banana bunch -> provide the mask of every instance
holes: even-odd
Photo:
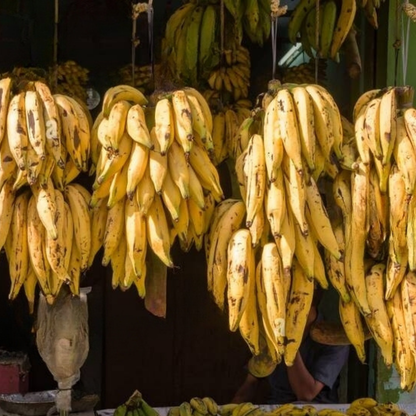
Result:
[[[162,41],[162,65],[167,66],[167,71],[172,79],[177,81],[181,81],[187,85],[193,86],[197,86],[200,78],[204,78],[209,71],[219,63],[220,59],[219,36],[220,16],[218,4],[211,4],[205,5],[194,2],[190,2],[184,4],[171,15],[167,22],[164,37]]]
[[[364,320],[380,350],[387,366],[395,365],[401,377],[401,387],[405,390],[411,390],[415,383],[415,370],[414,325],[409,321],[415,307],[412,298],[415,268],[414,232],[415,180],[414,165],[416,161],[416,110],[408,105],[412,102],[413,90],[409,87],[391,87],[367,91],[356,102],[353,111],[354,140],[347,139],[343,147],[343,152],[351,162],[345,163],[333,182],[333,198],[341,213],[342,224],[335,224],[335,234],[344,253],[343,262],[327,262],[329,275],[342,276],[352,302],[340,304],[340,313],[345,329],[357,351],[358,356],[364,361],[362,329],[357,330]],[[346,328],[353,315],[357,324],[355,328]],[[350,310],[348,319],[342,319],[348,306]],[[344,122],[346,131],[352,129]]]
[[[340,260],[342,253],[318,187],[318,179],[323,175],[335,176],[338,168],[333,159],[342,158],[341,149],[343,134],[341,119],[337,106],[327,90],[318,85],[279,85],[269,101],[263,97],[264,109],[260,109],[244,121],[235,140],[235,172],[240,194],[221,202],[215,207],[209,231],[205,236],[205,252],[207,260],[207,287],[219,309],[228,311],[230,331],[239,330],[253,355],[252,373],[266,375],[284,358],[287,365],[291,365],[299,347],[313,295],[315,281],[324,288],[329,286],[320,249],[326,249],[335,260]]]
[[[45,188],[37,184],[25,189],[18,193],[13,192],[11,183],[6,182],[1,189],[1,214],[4,228],[1,243],[5,250],[8,262],[11,285],[9,295],[9,300],[14,300],[23,286],[32,314],[35,300],[35,291],[38,283],[49,304],[53,304],[61,289],[63,284],[68,285],[71,292],[75,295],[79,295],[79,291],[81,274],[87,269],[88,259],[91,243],[90,211],[88,205],[90,194],[85,188],[78,184],[68,184],[62,192],[54,187],[50,179]],[[5,209],[9,210],[6,215]]]
[[[352,27],[356,13],[357,7],[356,0],[342,0],[339,11],[336,1],[328,0],[319,4],[319,11],[317,11],[315,2],[307,0],[301,0],[294,9],[288,24],[288,36],[291,43],[296,44],[298,35],[305,51],[309,56],[313,57],[316,52],[320,58],[330,59],[338,61],[338,53],[348,34]]]
[[[48,76],[45,70],[41,68],[23,67],[15,67],[11,70],[0,74],[0,79],[5,78],[9,78],[13,79],[14,83],[17,85],[19,85],[21,81],[27,82],[28,81],[39,81],[44,83],[48,83]]]
[[[237,2],[232,0],[226,0],[224,3],[225,7],[233,18],[237,33],[243,33],[247,35],[251,42],[262,46],[269,37],[271,28],[271,4],[270,0],[242,0]]]
[[[154,90],[152,71],[151,65],[146,65],[140,66],[136,65],[134,68],[134,84],[133,82],[132,69],[132,65],[124,65],[118,72],[118,79],[120,84],[130,85],[138,89],[143,93],[147,93]],[[160,65],[154,65],[155,77],[156,79],[160,70]]]
[[[124,404],[122,404],[117,407],[114,412],[114,416],[159,416],[157,410],[147,403],[143,398],[141,393],[137,389]]]
[[[311,59],[307,62],[302,63],[298,65],[289,67],[283,69],[281,78],[281,82],[284,83],[308,84],[312,84],[316,82],[315,77],[315,61]],[[318,84],[325,85],[327,78],[326,69],[327,71],[327,62],[324,60],[318,60]]]
[[[225,56],[226,66],[221,66],[212,70],[207,80],[209,87],[213,90],[219,91],[230,95],[234,101],[238,101],[239,99],[248,97],[248,91],[250,83],[250,58],[249,51],[241,46],[236,50],[234,58],[231,50],[227,50]]]
[[[166,266],[170,267],[174,265],[170,252],[172,244],[178,239],[182,249],[187,252],[194,244],[197,249],[202,249],[203,237],[208,227],[215,203],[224,199],[218,173],[211,159],[214,149],[212,137],[212,116],[207,103],[199,92],[190,87],[160,94],[154,108],[143,106],[145,98],[139,91],[127,86],[118,86],[109,90],[104,97],[102,112],[97,118],[92,131],[92,141],[98,149],[95,159],[95,177],[90,205],[93,209],[93,224],[95,228],[93,256],[103,247],[102,265],[111,264],[113,271],[113,286],[126,290],[134,283],[141,297],[145,297],[146,255],[148,245]]]
[[[229,157],[235,158],[236,155],[239,150],[238,146],[239,142],[236,136],[241,135],[244,135],[239,133],[241,125],[245,125],[242,127],[247,130],[255,120],[251,116],[251,110],[252,104],[250,100],[246,99],[240,99],[234,104],[217,109],[213,116],[213,133],[212,133],[214,148],[214,153],[213,162],[217,165]]]
[[[0,156],[2,161],[0,169],[0,184],[13,177],[13,190],[16,191],[25,185],[34,185],[47,186],[47,182],[51,178],[55,186],[62,191],[64,187],[75,179],[81,171],[87,172],[89,163],[91,117],[88,110],[76,100],[68,96],[57,94],[53,95],[47,85],[39,81],[27,83],[24,90],[18,90],[13,96],[12,89],[12,83],[10,78],[3,78],[0,82],[0,88],[3,93],[1,100],[2,110],[0,117],[0,129],[1,133]]]
[[[52,92],[59,94],[68,95],[72,97],[76,97],[85,103],[87,99],[86,85],[89,79],[88,74],[89,70],[81,66],[71,59],[67,61],[59,64],[55,67],[49,67],[49,85],[52,86]]]
[[[180,405],[169,408],[168,415],[171,416],[212,416],[223,415],[222,411],[222,407],[217,404],[215,400],[211,397],[193,397],[188,401],[183,401]]]

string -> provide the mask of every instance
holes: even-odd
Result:
[[[271,35],[272,57],[272,79],[275,79],[276,70],[277,62],[277,30],[278,24],[277,26],[278,14],[278,5],[276,1],[275,0],[271,0],[271,16],[270,14],[271,22]]]

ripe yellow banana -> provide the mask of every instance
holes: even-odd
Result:
[[[15,194],[13,191],[13,183],[10,179],[9,181],[5,182],[0,191],[0,220],[2,225],[0,228],[0,248],[3,248],[6,242],[7,236],[8,236],[11,224],[13,208],[15,203]]]
[[[337,54],[349,32],[353,24],[357,8],[357,5],[355,1],[347,0],[343,0],[337,21],[334,33],[331,44],[330,51],[330,55],[331,59],[335,59]]]
[[[168,163],[168,168],[173,181],[179,189],[184,200],[190,197],[189,183],[190,181],[189,175],[188,164],[186,159],[185,154],[179,143],[178,144],[175,140],[170,147],[167,157]]]
[[[29,142],[40,160],[45,159],[46,149],[45,127],[43,115],[43,110],[40,98],[36,91],[27,91],[25,94],[25,108],[26,122]]]
[[[136,188],[136,192],[134,197],[136,198],[139,211],[142,215],[146,215],[150,206],[152,203],[155,195],[155,191],[153,183],[150,177],[149,169],[146,169],[142,179],[141,179]]]
[[[4,183],[9,180],[15,173],[17,169],[17,165],[14,159],[10,149],[9,142],[6,136],[5,139],[1,142],[0,147],[0,189],[2,188]]]
[[[102,109],[104,117],[108,118],[112,108],[118,101],[124,100],[136,104],[143,105],[147,105],[148,101],[141,91],[135,88],[128,85],[118,85],[107,90],[103,98],[103,102]]]
[[[124,217],[125,201],[120,199],[112,208],[108,210],[105,229],[103,244],[104,251],[102,261],[102,265],[107,266],[110,262],[112,254],[114,253],[121,240],[124,233],[125,224],[124,223]]]
[[[132,198],[137,187],[144,175],[146,170],[148,170],[149,156],[149,149],[141,144],[134,142],[132,146],[130,157],[126,163],[128,163],[127,179],[126,192],[128,198]]]
[[[177,222],[179,220],[180,210],[180,206],[182,199],[179,189],[173,181],[169,172],[170,171],[166,171],[165,178],[160,191],[159,192],[155,189],[157,193],[159,193],[167,210],[169,213],[173,222]]]
[[[380,127],[380,139],[382,154],[382,164],[387,165],[391,158],[395,144],[397,131],[397,103],[396,90],[394,87],[390,87],[381,97],[380,108],[380,115],[379,119]]]
[[[153,251],[167,267],[173,267],[174,264],[171,257],[170,251],[171,247],[170,245],[169,230],[161,197],[159,195],[155,195],[153,202],[149,208],[146,218],[147,236],[148,243]]]
[[[10,77],[5,77],[0,80],[0,142],[1,144],[5,136],[7,125],[7,116],[9,105],[10,98],[11,94],[12,80]]]
[[[181,146],[185,154],[187,155],[189,154],[193,144],[194,138],[192,122],[192,114],[191,109],[188,102],[186,93],[182,90],[177,90],[172,93],[172,104],[174,117],[175,127],[174,129],[175,133],[175,138]]]
[[[9,264],[9,271],[11,283],[9,294],[9,299],[14,300],[17,296],[27,277],[29,262],[28,244],[27,235],[27,207],[30,196],[30,192],[27,191],[22,193],[15,198],[14,205],[11,215],[11,219],[10,230],[7,238],[9,241],[5,244],[6,252]]]
[[[314,289],[314,280],[308,279],[299,263],[294,259],[292,266],[292,283],[287,307],[286,324],[286,343],[284,355],[284,358],[286,365],[291,366],[293,363],[301,343],[312,301]]]
[[[10,150],[20,170],[24,170],[27,168],[26,163],[27,146],[29,142],[27,132],[25,112],[25,92],[20,92],[11,98],[7,114],[7,138],[9,141]]]
[[[128,109],[127,117],[126,122],[126,129],[129,136],[136,142],[150,149],[152,149],[154,145],[150,137],[150,134],[147,126],[145,117],[145,113],[141,105],[135,104]],[[156,104],[156,113],[155,117],[157,124],[156,122],[156,126],[161,120]]]
[[[268,221],[269,221],[271,233],[275,239],[281,236],[282,225],[285,220],[286,216],[286,201],[285,188],[283,174],[281,169],[278,169],[276,176],[276,180],[272,182],[269,182],[266,195],[265,202],[266,212]]]
[[[255,278],[255,272],[254,253],[252,248],[250,231],[247,229],[241,228],[234,232],[228,243],[227,254],[228,261],[227,270],[227,292],[229,323],[229,327],[232,332],[237,330],[240,321],[248,302],[248,298],[250,291],[250,286]]]

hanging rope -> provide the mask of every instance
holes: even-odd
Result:
[[[53,52],[53,63],[54,73],[53,80],[54,88],[58,87],[57,86],[58,80],[58,40],[59,18],[59,0],[55,0],[54,5],[54,31]]]
[[[316,5],[315,26],[315,45],[319,50],[320,30],[320,1],[316,0]],[[317,50],[315,54],[315,60],[314,73],[315,83],[318,84],[319,74],[319,51]]]
[[[406,13],[402,13],[401,18],[401,28],[402,46],[403,44],[402,53],[402,61],[403,81],[403,85],[406,85],[407,71],[409,51],[410,31],[410,25],[411,19],[409,15],[403,15]],[[409,4],[407,0],[406,0],[405,4]],[[404,33],[405,29],[405,25],[406,27],[406,33]],[[406,18],[406,25],[404,21]],[[404,11],[404,6],[403,9]]]
[[[220,7],[220,64],[221,68],[223,66],[224,56],[224,47],[225,27],[225,9],[224,0],[221,0]]]
[[[401,13],[401,6],[399,2],[399,0],[395,0],[395,38],[396,38],[393,44],[393,46],[395,49],[395,56],[394,79],[394,86],[397,86],[398,82],[398,67],[400,54],[400,50],[402,45],[401,38],[401,24],[400,26],[401,21],[400,17]]]

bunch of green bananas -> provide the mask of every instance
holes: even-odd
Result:
[[[294,9],[288,25],[288,36],[290,41],[294,44],[296,43],[298,34],[300,34],[300,40],[306,53],[312,57],[316,53],[323,58],[338,61],[338,54],[343,43],[353,24],[357,8],[356,0],[342,0],[340,9],[334,0],[327,0],[321,3],[319,7],[319,12],[317,14],[316,3],[308,0],[301,0]],[[317,21],[319,25],[317,28]]]
[[[86,85],[89,78],[88,76],[89,70],[81,66],[71,59],[67,61],[59,64],[55,67],[49,67],[49,85],[51,85],[54,93],[65,94],[73,97],[77,97],[86,103],[87,98]]]
[[[114,416],[159,416],[158,412],[144,400],[140,392],[137,389],[130,397],[126,402],[120,405],[115,409]]]
[[[242,0],[238,1],[232,0],[224,0],[225,7],[234,19],[237,33],[244,33],[249,37],[250,41],[261,46],[270,37],[271,21],[271,4],[270,0]]]
[[[281,79],[282,83],[309,84],[316,82],[315,75],[315,60],[312,59],[307,62],[302,63],[298,65],[285,68],[282,69],[282,74]],[[320,59],[318,63],[318,84],[322,85],[326,85],[326,72],[327,64],[326,60],[322,60]]]

